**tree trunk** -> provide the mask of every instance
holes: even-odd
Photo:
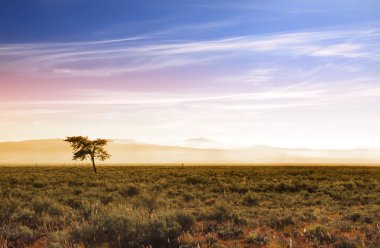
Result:
[[[91,158],[94,172],[96,174],[97,173],[96,169],[95,162],[94,158]]]

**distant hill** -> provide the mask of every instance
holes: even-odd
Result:
[[[160,145],[140,143],[130,140],[116,140],[109,144],[108,149],[112,156],[106,163],[137,164],[147,164],[168,163],[172,164],[191,163],[200,163],[204,164],[217,163],[229,164],[240,163],[330,163],[351,164],[355,163],[370,164],[376,163],[380,164],[380,150],[363,149],[351,150],[323,150],[301,149],[292,149],[263,146],[257,146],[241,149],[187,147],[186,144],[190,143],[190,145],[208,144],[212,146],[213,142],[205,139],[198,138],[188,140],[181,146]],[[71,161],[72,154],[70,146],[62,140],[56,139],[50,139],[48,140],[35,140],[15,142],[0,142],[0,164],[61,164],[82,163],[79,161]]]

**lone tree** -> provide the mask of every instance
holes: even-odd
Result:
[[[110,158],[112,156],[103,148],[111,141],[107,139],[101,139],[99,138],[95,140],[91,140],[87,137],[79,136],[71,136],[73,137],[68,137],[63,141],[69,142],[73,150],[73,160],[78,160],[84,161],[87,157],[91,159],[94,171],[96,174],[95,158],[99,159],[103,161]]]

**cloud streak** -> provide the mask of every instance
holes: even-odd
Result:
[[[21,67],[25,70],[37,72],[42,71],[47,75],[87,77],[106,77],[139,71],[148,71],[194,65],[224,63],[239,56],[262,54],[275,57],[282,56],[313,57],[319,58],[324,57],[334,57],[357,58],[369,60],[378,60],[379,52],[375,47],[379,44],[380,30],[372,28],[347,31],[332,30],[309,32],[299,32],[237,37],[198,41],[160,41],[158,44],[147,36],[108,40],[83,42],[61,43],[13,44],[0,44],[0,63],[2,70],[17,70]]]

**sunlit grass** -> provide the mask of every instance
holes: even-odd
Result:
[[[89,247],[198,247],[258,247],[307,247],[380,247],[380,167],[277,167],[273,166],[259,167],[227,167],[223,166],[203,167],[174,166],[108,167],[99,167],[97,176],[91,172],[91,167],[0,167],[0,233],[2,241],[10,246],[38,245],[42,247],[71,247],[78,245]]]

